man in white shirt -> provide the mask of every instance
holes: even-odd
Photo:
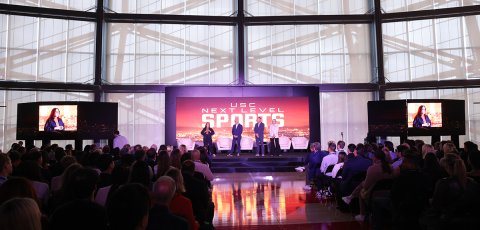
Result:
[[[121,135],[120,134],[118,130],[114,131],[114,137],[113,144],[113,148],[117,148],[122,149],[128,142],[127,138]]]
[[[200,151],[196,149],[192,151],[192,160],[194,161],[195,167],[195,171],[198,172],[202,173],[204,176],[208,181],[212,181],[214,178],[213,174],[210,169],[208,165],[201,162],[200,159]]]
[[[338,158],[335,151],[336,147],[336,145],[334,141],[329,141],[328,144],[328,155],[323,158],[320,169],[321,173],[325,174],[326,170],[330,165],[334,165],[338,162]]]
[[[270,145],[271,156],[276,155],[281,156],[280,152],[279,140],[279,133],[278,135],[279,129],[277,122],[276,124],[276,119],[274,119],[273,118],[272,123],[269,127]]]

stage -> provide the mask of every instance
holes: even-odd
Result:
[[[282,156],[272,156],[268,154],[263,157],[261,156],[257,157],[254,153],[248,152],[242,153],[238,157],[236,155],[227,156],[227,153],[221,153],[216,155],[216,157],[212,157],[212,163],[211,168],[213,173],[224,173],[247,172],[295,172],[296,167],[305,165],[303,164],[307,152],[290,152],[282,153]]]

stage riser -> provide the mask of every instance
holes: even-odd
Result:
[[[296,167],[304,165],[304,160],[303,156],[295,157],[244,157],[246,156],[239,157],[233,156],[235,157],[221,157],[213,158],[211,168],[212,172],[217,173],[224,173],[247,172],[294,172]]]

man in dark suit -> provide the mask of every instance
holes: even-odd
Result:
[[[160,229],[173,229],[171,230],[183,229],[188,230],[188,222],[184,219],[180,217],[173,215],[169,210],[169,205],[175,194],[176,189],[174,180],[167,176],[161,176],[155,183],[153,187],[153,191],[152,195],[154,200],[154,206],[150,210],[148,223],[147,230]]]
[[[257,122],[255,125],[254,129],[256,144],[257,148],[256,149],[256,156],[260,156],[260,153],[263,157],[264,155],[263,141],[264,139],[264,124],[261,117],[259,117],[257,118]]]
[[[232,136],[233,134],[232,146],[228,156],[232,156],[232,153],[233,155],[235,149],[235,145],[237,145],[237,156],[241,156],[240,155],[241,146],[240,148],[241,135],[243,131],[243,127],[239,122],[238,118],[235,118],[235,123],[232,127]]]

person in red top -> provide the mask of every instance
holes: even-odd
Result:
[[[176,193],[169,206],[171,212],[176,215],[185,218],[189,224],[189,230],[199,230],[199,223],[195,219],[193,212],[192,203],[189,199],[182,195],[186,190],[184,184],[183,177],[179,169],[175,168],[170,168],[165,175],[171,177],[176,183]]]

